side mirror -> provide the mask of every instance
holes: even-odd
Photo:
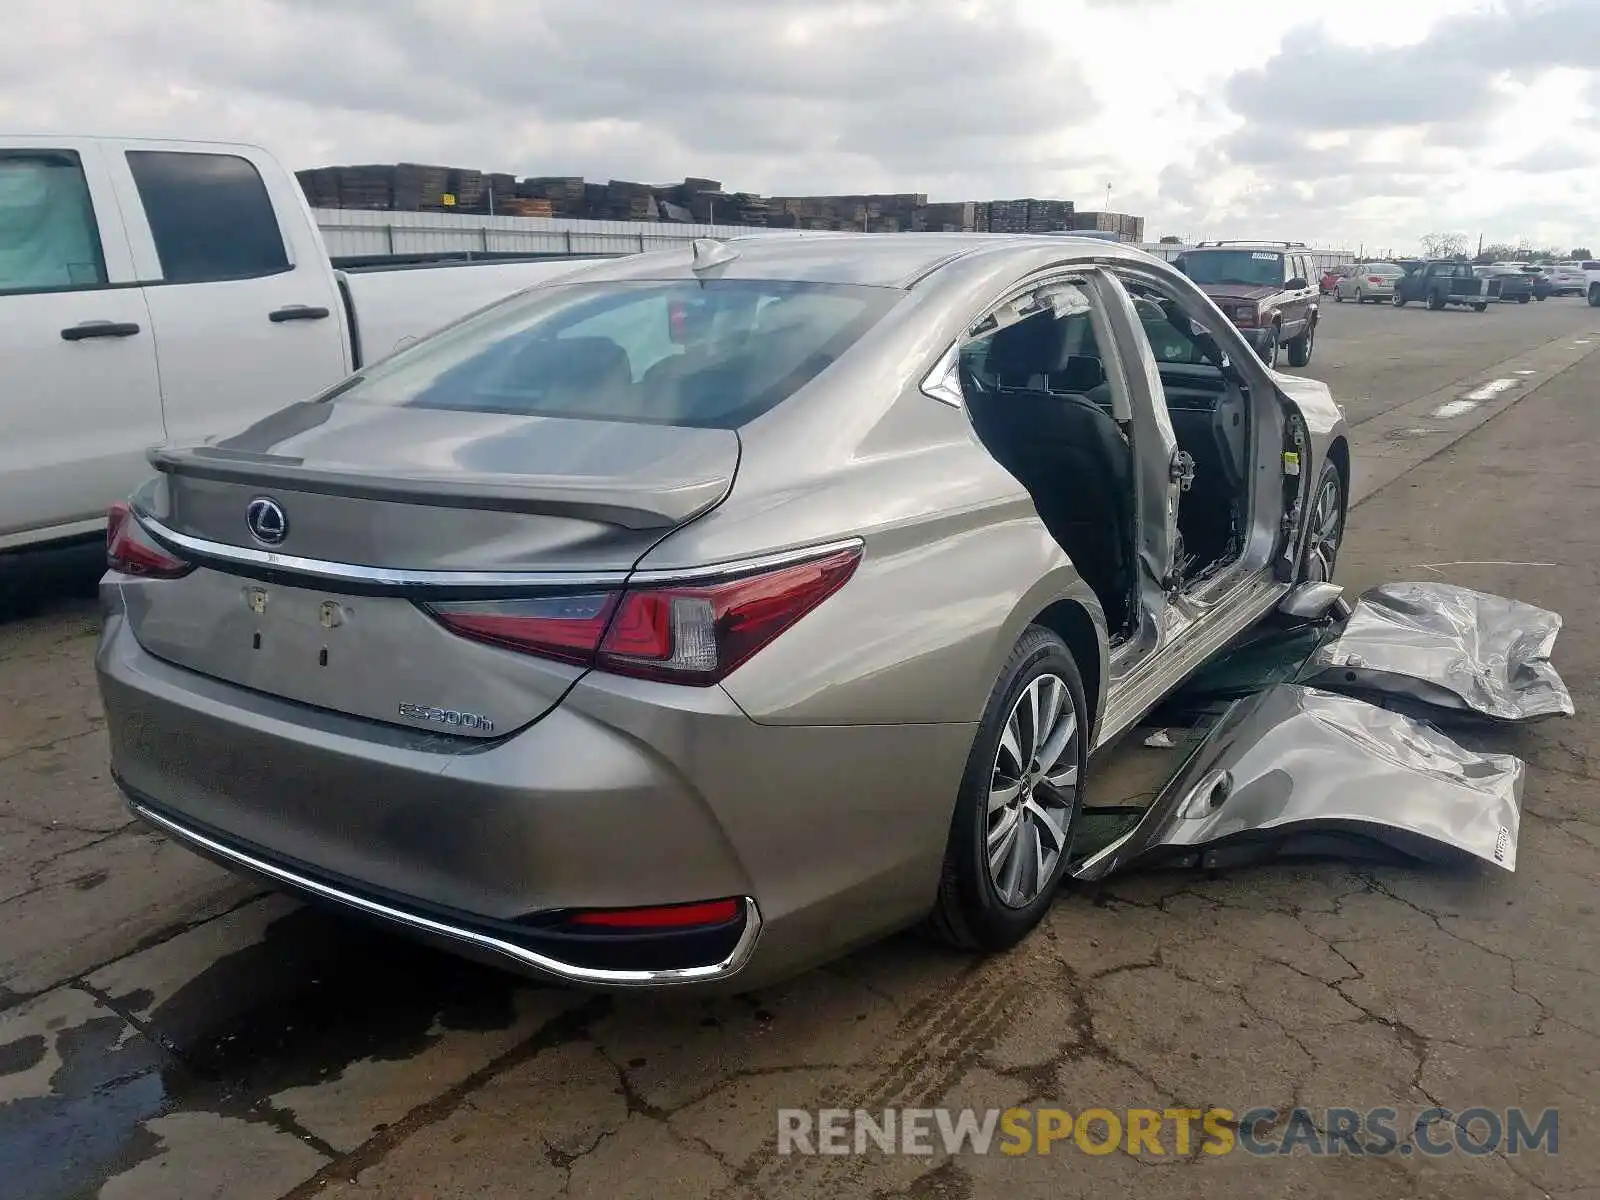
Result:
[[[1310,286],[1309,282],[1303,278],[1297,277],[1288,281],[1286,285],[1287,290],[1303,290]]]

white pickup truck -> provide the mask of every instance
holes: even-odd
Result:
[[[1600,261],[1594,260],[1586,260],[1578,264],[1581,268],[1585,278],[1585,293],[1588,303],[1592,307],[1600,307]]]
[[[288,403],[311,397],[398,346],[525,287],[583,265],[581,260],[464,263],[385,270],[335,270],[296,179],[263,149],[247,145],[106,138],[0,136],[0,589],[42,556],[18,552],[65,548],[101,533],[108,504],[123,497],[149,472],[145,453],[152,445],[232,433]]]

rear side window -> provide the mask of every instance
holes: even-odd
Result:
[[[494,307],[372,367],[338,402],[734,429],[773,408],[833,363],[904,295],[895,288],[752,280],[696,281],[557,283]]]
[[[68,151],[18,151],[0,153],[0,294],[71,290],[104,285],[107,281],[99,235],[89,193],[78,155]]]
[[[185,152],[129,151],[127,159],[149,221],[166,283],[194,283],[258,277],[288,271],[290,264],[268,192],[254,165],[240,156]]]

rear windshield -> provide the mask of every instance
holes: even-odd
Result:
[[[735,429],[777,405],[833,363],[904,294],[892,288],[759,280],[687,281],[556,283],[490,309],[369,369],[355,386],[339,395],[339,402]]]

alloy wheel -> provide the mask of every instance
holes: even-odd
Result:
[[[1330,582],[1333,575],[1342,534],[1342,504],[1341,487],[1338,474],[1330,472],[1323,481],[1313,506],[1307,558],[1307,582]]]
[[[1076,706],[1065,680],[1047,672],[1033,679],[1018,697],[1004,728],[991,773],[986,832],[986,852],[991,880],[1001,901],[1011,908],[1023,908],[1039,896],[1067,850],[1079,782],[1077,741],[1081,734]]]

